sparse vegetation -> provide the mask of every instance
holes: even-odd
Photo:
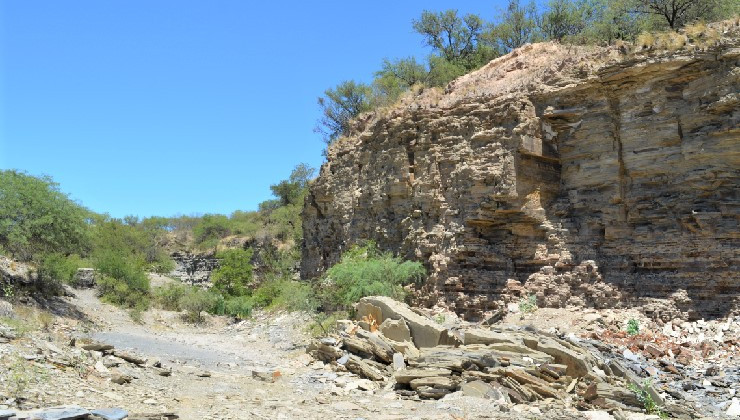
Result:
[[[521,299],[518,304],[519,309],[522,314],[526,314],[534,312],[538,309],[537,300],[535,295],[531,294]]]
[[[666,419],[669,417],[656,402],[648,391],[648,390],[651,385],[650,379],[646,379],[642,386],[638,386],[637,384],[629,384],[629,389],[635,393],[640,403],[642,403],[646,413],[650,415],[656,415],[662,419]]]

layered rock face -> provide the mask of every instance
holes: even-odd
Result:
[[[171,256],[175,264],[175,269],[169,274],[173,277],[177,278],[183,282],[191,285],[210,286],[210,278],[211,274],[219,265],[219,261],[213,254],[193,254],[186,252],[174,252]]]
[[[738,310],[740,250],[738,183],[740,168],[740,41],[735,27],[717,45],[669,53],[623,54],[614,49],[568,47],[550,43],[526,46],[450,84],[446,92],[428,91],[393,108],[357,121],[351,136],[335,143],[307,199],[304,214],[303,277],[314,277],[330,267],[350,245],[369,238],[402,257],[425,262],[430,274],[428,285],[416,294],[420,304],[442,304],[472,319],[528,294],[536,294],[539,306],[581,305],[599,307],[640,306],[657,317],[719,317]]]

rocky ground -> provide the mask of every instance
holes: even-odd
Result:
[[[456,385],[439,393],[435,383],[426,384],[428,393],[416,392],[408,385],[416,377],[398,385],[391,362],[376,380],[336,359],[358,357],[342,348],[341,341],[351,337],[360,341],[366,332],[345,329],[358,323],[342,323],[343,333],[330,338],[340,352],[335,359],[316,360],[306,352],[314,349],[306,327],[312,322],[306,314],[257,313],[252,319],[235,323],[222,317],[207,317],[202,325],[185,324],[178,313],[156,310],[146,311],[140,324],[133,322],[126,311],[98,301],[93,290],[74,290],[73,295],[53,304],[49,313],[30,304],[1,302],[0,351],[0,410],[15,411],[20,418],[30,418],[34,411],[56,406],[76,406],[84,409],[121,408],[134,418],[230,419],[253,418],[343,418],[390,419],[413,418],[609,418],[608,410],[618,418],[645,418],[640,409],[618,410],[600,406],[595,398],[582,405],[584,388],[565,394],[566,388],[552,382],[559,395],[523,401],[488,393],[485,388]],[[553,336],[600,343],[602,353],[618,359],[641,378],[651,376],[656,390],[666,401],[685,407],[686,417],[721,417],[733,413],[732,399],[738,387],[737,339],[740,320],[657,325],[640,318],[642,333],[632,336],[624,333],[624,323],[637,314],[540,309],[523,315],[512,307],[509,315],[494,327],[474,326],[494,333],[502,328],[514,329],[533,324]],[[434,310],[420,316],[446,330],[452,338],[468,327],[449,313]],[[486,370],[475,368],[466,374],[453,373],[456,382],[465,376],[485,379]],[[375,356],[366,354],[365,362],[381,368]],[[408,372],[425,366],[412,366],[408,356],[403,364]],[[109,413],[100,413],[100,418],[121,418]],[[73,418],[49,415],[41,418]]]

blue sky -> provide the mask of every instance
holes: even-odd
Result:
[[[410,24],[424,10],[456,8],[461,12],[476,12],[489,21],[503,6],[504,1],[384,1],[250,2],[243,0],[196,1],[88,0],[0,0],[0,168],[50,175],[75,199],[96,212],[107,212],[116,217],[229,212],[256,209],[258,203],[270,197],[269,185],[287,177],[294,166],[302,161],[318,168],[322,162],[323,141],[312,131],[320,112],[315,100],[326,89],[345,79],[369,81],[384,57],[426,56],[429,52]]]

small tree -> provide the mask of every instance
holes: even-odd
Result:
[[[326,143],[329,144],[341,136],[349,134],[349,124],[352,119],[361,113],[371,110],[370,100],[371,94],[371,88],[364,84],[349,80],[341,83],[332,89],[326,89],[324,97],[318,97],[318,103],[322,112],[322,116],[315,127],[315,131],[322,134]]]
[[[212,272],[212,281],[214,289],[227,296],[243,296],[249,294],[248,286],[252,279],[253,268],[251,262],[253,251],[251,248],[246,250],[240,249],[231,249],[220,252],[217,256],[220,261],[219,267]]]
[[[666,24],[672,29],[676,30],[693,21],[701,19],[708,20],[713,20],[731,16],[738,11],[739,6],[737,0],[634,0],[635,11],[644,14],[654,15],[664,19]]]
[[[538,39],[537,28],[537,14],[534,2],[525,5],[521,5],[519,0],[510,0],[498,24],[491,26],[486,38],[489,42],[497,45],[502,51],[507,52],[520,47],[528,43],[534,42]]]

